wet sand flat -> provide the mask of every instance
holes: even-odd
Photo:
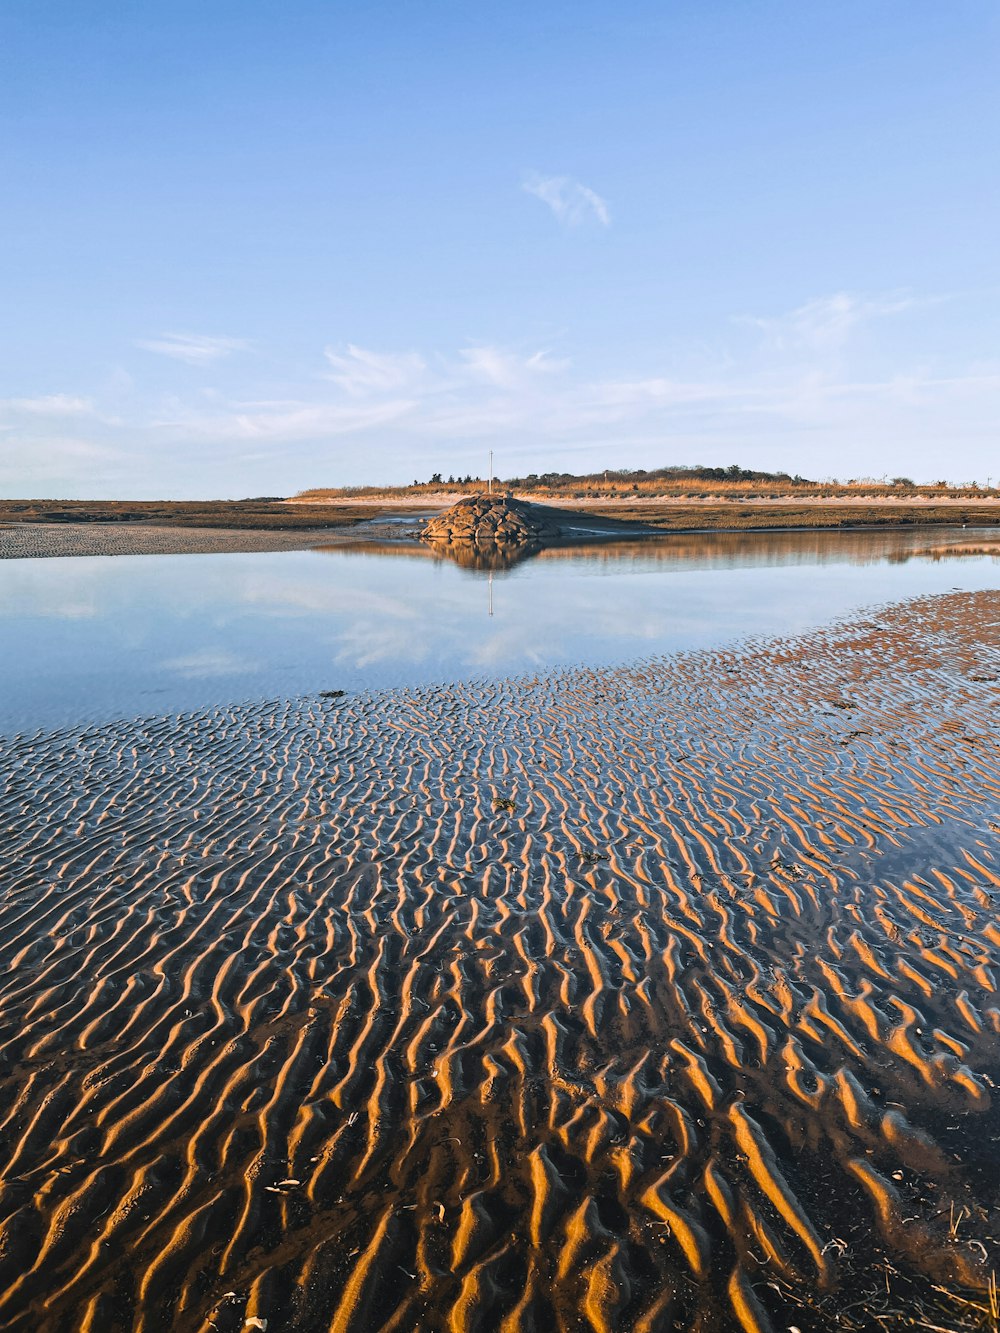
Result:
[[[212,554],[298,550],[337,545],[348,540],[357,541],[357,529],[344,528],[343,533],[329,529],[288,529],[185,527],[149,524],[88,522],[51,524],[27,523],[0,527],[0,559],[48,558],[90,556]],[[394,536],[393,529],[372,523],[365,529],[373,538]]]
[[[688,654],[622,668],[236,708],[3,742],[0,913],[0,1327],[21,1330],[400,1330],[642,1330],[987,1328],[998,1229],[1000,858],[1000,592],[927,597],[794,640]]]

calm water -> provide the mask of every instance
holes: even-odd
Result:
[[[923,593],[1000,587],[1000,559],[958,551],[997,537],[995,531],[924,530],[901,533],[686,534],[646,543],[553,552],[489,578],[418,551],[389,548],[201,556],[157,556],[0,561],[0,730],[7,733],[182,710],[222,702],[506,674],[571,663],[614,663],[665,651],[731,642],[756,634],[795,633],[878,603]]]

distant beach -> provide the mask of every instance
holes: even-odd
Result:
[[[596,670],[235,707],[2,741],[5,865],[0,903],[0,1079],[4,1109],[0,1323],[11,1329],[445,1329],[712,1329],[984,1327],[999,1216],[996,1168],[998,1054],[1000,593],[927,597],[807,635]]]

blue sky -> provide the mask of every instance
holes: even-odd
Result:
[[[508,3],[168,0],[8,0],[0,8],[0,495],[127,497],[289,494],[300,488],[481,471],[492,447],[500,474],[697,462],[781,468],[813,476],[906,475],[962,481],[1000,476],[1000,8],[994,0],[903,0]]]

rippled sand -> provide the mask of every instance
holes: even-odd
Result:
[[[0,1327],[21,1330],[379,1330],[885,1329],[986,1327],[998,1221],[998,993],[1000,593],[928,598],[795,641],[527,680],[240,708],[3,743],[3,884],[0,896]]]
[[[50,558],[63,557],[251,553],[322,548],[337,549],[357,540],[360,531],[367,537],[366,547],[381,539],[418,535],[416,531],[388,522],[368,521],[339,529],[321,528],[294,528],[282,529],[248,528],[176,527],[124,522],[114,523],[84,522],[57,524],[25,523],[5,526],[0,522],[0,559]]]

